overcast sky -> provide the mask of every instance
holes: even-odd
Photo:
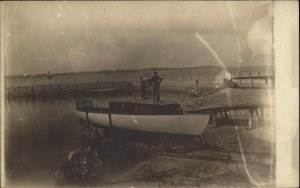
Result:
[[[48,71],[55,72],[91,71],[110,69],[129,69],[153,67],[186,67],[208,65],[219,65],[209,50],[195,36],[196,31],[206,40],[227,66],[261,65],[266,63],[266,58],[270,49],[272,6],[272,2],[225,2],[221,1],[205,2],[147,2],[103,2],[99,1],[93,2],[62,2],[58,1],[50,2],[36,2],[6,2],[6,15],[5,19],[6,29],[6,66],[8,74],[21,74],[44,73]]]

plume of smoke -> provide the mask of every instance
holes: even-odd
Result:
[[[251,49],[253,57],[260,54],[264,56],[266,64],[272,52],[272,21],[270,13],[267,14],[261,19],[255,22],[251,29],[250,30],[247,37],[248,43],[248,47]]]

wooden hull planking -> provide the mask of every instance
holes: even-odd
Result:
[[[141,115],[119,114],[111,114],[112,126],[115,128],[142,131],[160,133],[180,134],[189,135],[201,135],[205,130],[208,124],[210,115],[208,114],[196,114],[174,115]],[[96,126],[105,127],[110,127],[109,119],[109,115],[104,113],[88,112],[88,121],[87,118],[86,112],[79,111],[75,111],[75,113],[81,120],[86,121]]]

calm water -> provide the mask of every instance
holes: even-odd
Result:
[[[69,151],[77,149],[80,144],[80,122],[74,114],[75,104],[75,98],[47,100],[45,102],[41,99],[34,102],[24,100],[20,102],[17,100],[10,101],[6,108],[6,142],[7,146],[6,155],[7,160],[6,165],[8,182],[13,182],[13,186],[23,186],[27,184],[31,186],[33,182],[37,185],[41,184],[50,186],[54,186],[54,178],[53,174],[62,164],[67,158]],[[103,96],[81,96],[81,99],[90,98],[95,99],[97,105],[103,106],[107,106],[109,101],[113,98],[128,97],[133,96]],[[177,94],[169,93],[162,96],[163,100],[181,101],[189,98],[186,94]]]
[[[103,81],[109,80],[110,81],[130,81],[134,83],[139,83],[141,76],[145,77],[153,75],[153,71],[137,71],[133,72],[121,72],[101,73],[87,74],[69,75],[53,76],[51,80],[49,80],[45,77],[30,77],[14,78],[10,78],[6,79],[7,86],[11,87],[26,86],[40,85],[53,84],[76,83],[81,83]],[[171,84],[194,84],[196,79],[198,79],[200,85],[213,84],[216,82],[220,82],[224,76],[224,73],[221,68],[196,68],[194,69],[162,70],[158,73],[164,78],[163,85],[166,83]],[[230,72],[247,71],[242,73],[242,76],[248,76],[248,71],[252,71],[252,76],[257,76],[259,71],[261,76],[266,75],[271,75],[270,70],[266,67],[256,66],[251,67],[239,67],[241,68],[233,67],[229,67],[228,70]],[[217,80],[212,79],[212,77],[209,78],[204,75],[204,73],[219,73]],[[243,83],[249,85],[249,81],[244,80]],[[194,76],[198,74],[203,75],[199,77]],[[174,75],[170,77],[166,75]]]

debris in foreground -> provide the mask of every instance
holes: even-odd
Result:
[[[100,159],[99,155],[91,146],[84,144],[82,144],[79,149],[70,152],[67,160],[55,174],[56,183],[61,185],[69,183],[90,183],[97,179],[99,179],[101,170],[102,162]]]

